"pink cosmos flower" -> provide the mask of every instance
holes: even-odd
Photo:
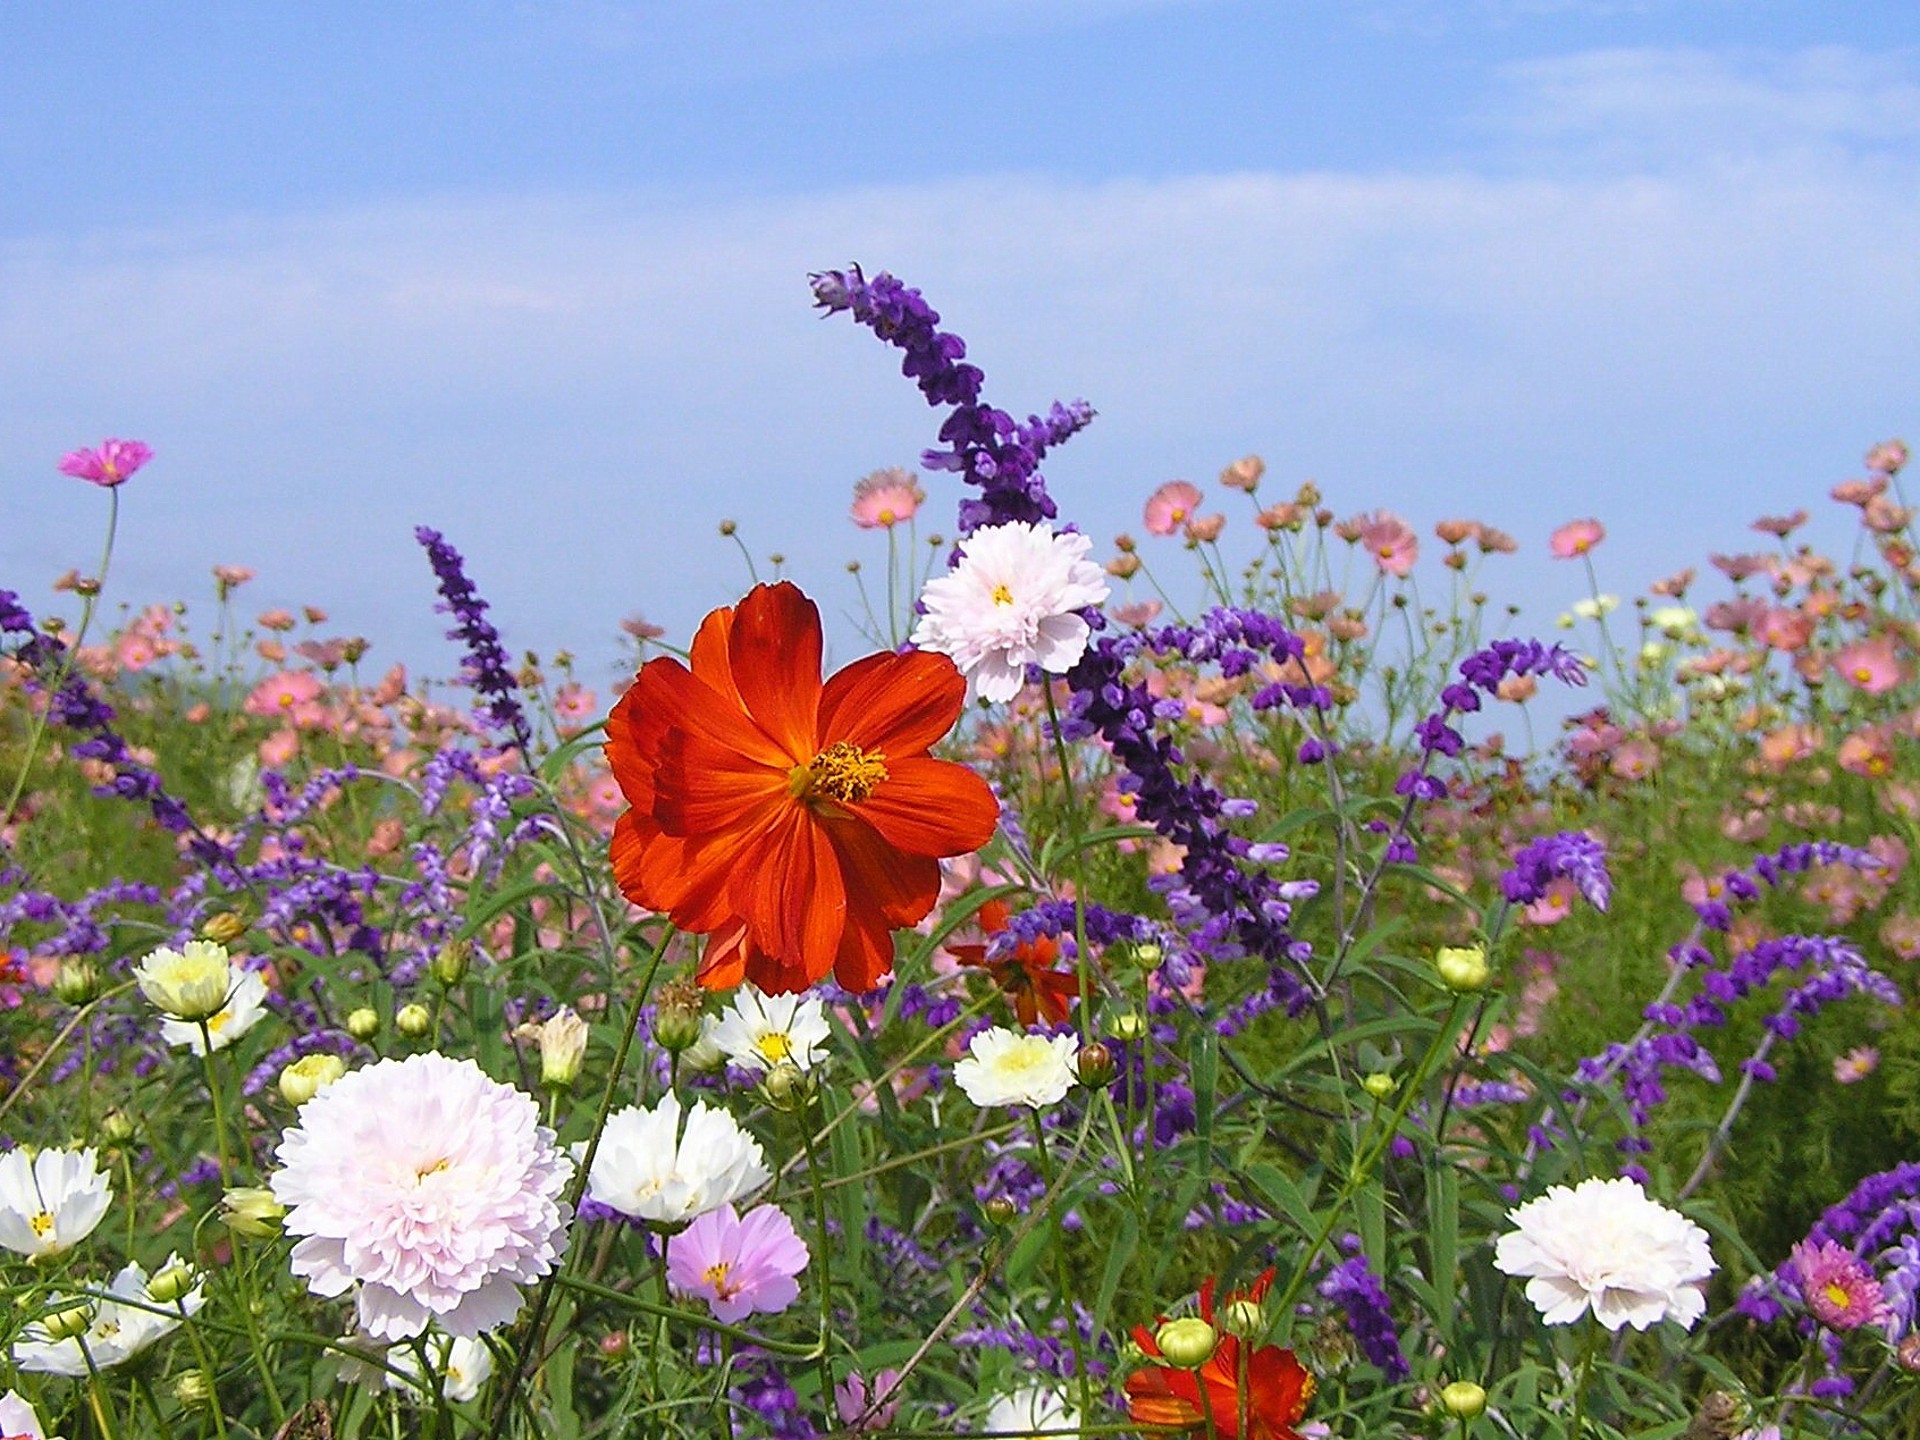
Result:
[[[1900,666],[1892,636],[1884,633],[1876,637],[1847,646],[1834,654],[1832,662],[1835,670],[1849,683],[1870,695],[1880,695],[1900,682]]]
[[[1806,1306],[1817,1320],[1837,1332],[1885,1322],[1889,1313],[1880,1285],[1859,1257],[1830,1240],[1795,1245],[1790,1256]]]
[[[322,683],[308,671],[281,671],[262,680],[249,695],[242,708],[246,713],[266,718],[284,718],[316,704],[322,693]]]
[[[1418,537],[1405,521],[1385,510],[1376,510],[1372,516],[1363,518],[1358,525],[1358,539],[1383,573],[1402,579],[1411,572],[1418,555]]]
[[[850,1372],[846,1379],[834,1387],[836,1409],[842,1424],[855,1433],[881,1432],[893,1424],[901,1404],[897,1392],[900,1377],[895,1369],[882,1369],[868,1382],[856,1371]]]
[[[1904,441],[1892,440],[1875,445],[1866,455],[1865,464],[1868,469],[1882,475],[1891,475],[1898,472],[1908,461],[1909,449]]]
[[[559,687],[553,698],[554,718],[563,731],[576,730],[592,722],[600,710],[596,692],[575,682],[569,682]]]
[[[1199,489],[1188,481],[1177,480],[1164,483],[1153,492],[1145,504],[1144,527],[1151,534],[1162,536],[1170,535],[1183,528],[1194,515],[1203,497]]]
[[[854,523],[862,529],[889,528],[912,519],[926,495],[911,472],[898,467],[874,471],[856,483],[851,511]]]
[[[1832,1064],[1834,1079],[1841,1084],[1854,1084],[1866,1078],[1876,1069],[1880,1058],[1879,1052],[1875,1047],[1862,1045],[1835,1057]]]
[[[152,458],[152,449],[143,442],[108,438],[102,442],[98,450],[84,448],[67,453],[57,464],[61,473],[86,480],[104,488],[113,488],[123,483]]]
[[[1605,538],[1605,527],[1596,519],[1589,518],[1564,524],[1552,533],[1549,543],[1550,552],[1557,558],[1575,558],[1587,554]]]
[[[530,1096],[490,1078],[474,1062],[426,1052],[353,1070],[308,1101],[278,1147],[270,1188],[288,1209],[283,1228],[297,1238],[290,1267],[315,1294],[332,1297],[355,1290],[359,1328],[378,1340],[395,1341],[422,1335],[431,1321],[451,1336],[471,1338],[511,1321],[521,1307],[520,1288],[550,1273],[565,1248],[569,1211],[561,1196],[574,1169]]]
[[[740,1218],[730,1203],[699,1215],[687,1228],[667,1241],[667,1271],[669,1283],[680,1294],[704,1297],[715,1319],[731,1325],[754,1313],[778,1313],[792,1304],[800,1292],[796,1276],[807,1267],[811,1255],[788,1217],[774,1205],[760,1205]]]

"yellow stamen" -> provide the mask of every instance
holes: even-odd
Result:
[[[43,1210],[30,1217],[29,1224],[36,1236],[44,1237],[52,1232],[55,1227],[55,1221],[53,1215],[49,1212]]]
[[[784,1033],[771,1032],[760,1037],[755,1043],[757,1049],[771,1063],[776,1064],[788,1058],[792,1052],[790,1041]]]
[[[822,798],[847,804],[865,800],[877,785],[888,778],[882,751],[867,752],[849,742],[839,741],[828,745],[805,766],[794,767],[789,776],[789,789],[796,799],[808,800]]]
[[[1007,584],[1002,583],[996,585],[991,593],[991,599],[997,605],[1011,605],[1015,599]]]
[[[702,1273],[703,1280],[712,1287],[718,1297],[729,1298],[734,1287],[729,1287],[728,1278],[731,1268],[731,1262],[719,1261],[705,1269]]]

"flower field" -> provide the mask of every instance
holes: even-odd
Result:
[[[1603,521],[1570,518],[1549,546],[1588,597],[1537,639],[1499,587],[1512,536],[1467,517],[1422,534],[1385,509],[1342,513],[1311,481],[1278,494],[1258,457],[1141,496],[1141,535],[1102,544],[1057,511],[1041,466],[1095,416],[1081,401],[1020,420],[986,402],[985,376],[917,290],[855,269],[812,277],[823,346],[882,342],[934,414],[936,449],[853,490],[869,653],[832,671],[811,580],[758,579],[686,637],[629,620],[630,676],[604,693],[565,656],[514,656],[452,536],[422,526],[421,602],[445,611],[459,682],[433,687],[329,630],[324,611],[248,613],[246,568],[218,567],[209,600],[123,604],[109,573],[121,491],[156,459],[144,443],[113,439],[58,461],[108,512],[104,558],[49,603],[0,589],[0,1437],[396,1437],[1183,1435],[1215,1437],[1920,1437],[1920,1032],[1910,1002],[1920,957],[1920,567],[1896,441],[1811,498],[1856,522],[1845,556],[1804,542],[1805,510],[1714,538],[1733,547],[1625,602],[1607,592]]]

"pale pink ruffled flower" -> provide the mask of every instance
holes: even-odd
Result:
[[[896,467],[873,472],[856,483],[851,511],[852,520],[860,528],[891,528],[912,519],[926,495],[910,471]]]
[[[1144,515],[1144,528],[1151,534],[1162,536],[1170,535],[1181,529],[1193,518],[1202,499],[1201,491],[1188,481],[1176,480],[1164,483],[1154,491],[1146,503]]]
[[[377,1339],[393,1341],[420,1335],[431,1322],[450,1335],[474,1337],[511,1321],[521,1307],[520,1287],[549,1274],[565,1247],[569,1210],[561,1197],[574,1167],[541,1122],[534,1099],[489,1077],[472,1061],[425,1053],[352,1071],[308,1101],[275,1152],[282,1167],[269,1180],[275,1196],[289,1207],[283,1227],[298,1239],[290,1268],[316,1294],[332,1297],[355,1291],[359,1329]]]
[[[704,1298],[715,1319],[731,1325],[754,1313],[774,1314],[784,1310],[799,1296],[797,1277],[809,1264],[810,1254],[787,1215],[773,1205],[761,1205],[739,1217],[729,1203],[700,1216],[667,1242],[666,1265],[669,1284],[679,1294]]]
[[[85,448],[66,453],[58,463],[58,469],[68,476],[84,479],[102,488],[113,488],[123,483],[151,459],[153,452],[144,442],[108,438],[96,449]]]

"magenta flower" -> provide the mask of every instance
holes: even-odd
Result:
[[[1838,1332],[1884,1322],[1890,1314],[1879,1283],[1856,1255],[1830,1240],[1798,1243],[1792,1250],[1792,1263],[1798,1278],[1802,1297],[1810,1313],[1823,1324]]]
[[[843,1425],[856,1433],[870,1433],[884,1430],[893,1424],[901,1404],[898,1393],[899,1373],[893,1369],[882,1369],[868,1383],[857,1370],[851,1373],[833,1389],[837,1412]]]
[[[107,439],[102,442],[98,450],[81,449],[66,453],[58,463],[58,469],[66,475],[87,480],[103,488],[113,488],[123,483],[152,458],[152,449],[142,441]]]
[[[809,1263],[810,1253],[788,1217],[776,1207],[764,1204],[739,1217],[730,1203],[700,1215],[684,1231],[668,1239],[667,1270],[670,1285],[679,1294],[705,1298],[715,1319],[734,1324],[752,1313],[779,1313],[799,1296],[797,1276]]]

